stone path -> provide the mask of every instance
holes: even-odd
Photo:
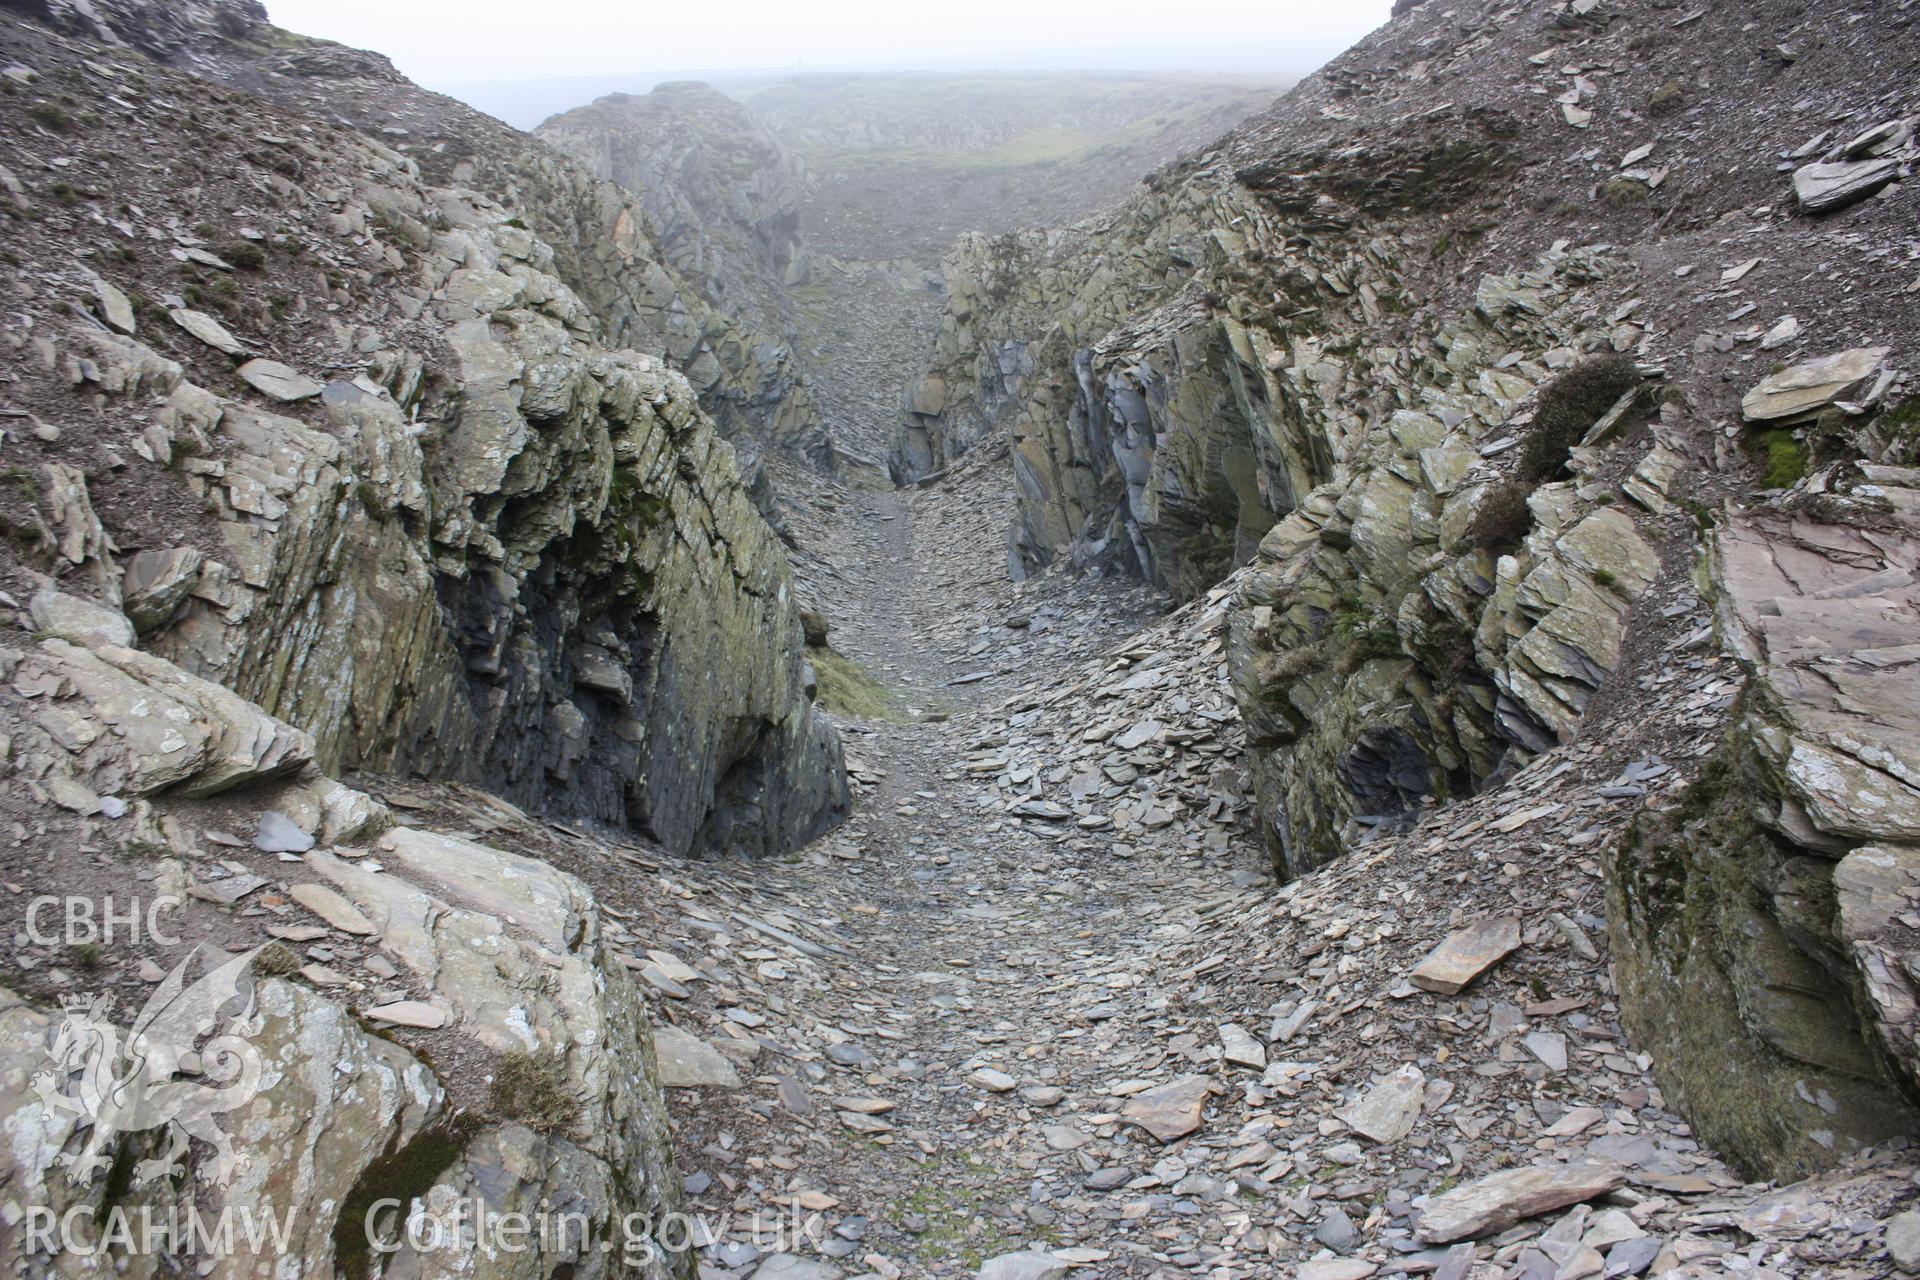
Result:
[[[1007,585],[996,535],[1005,464],[979,463],[934,491],[825,494],[838,511],[800,510],[802,587],[833,614],[837,643],[901,692],[902,722],[847,725],[860,808],[851,823],[786,864],[663,862],[644,896],[601,884],[675,1048],[696,1047],[671,1100],[691,1204],[716,1232],[701,1264],[707,1277],[1000,1275],[1360,1277],[1401,1272],[1497,1276],[1881,1274],[1881,1219],[1904,1182],[1890,1155],[1860,1176],[1766,1194],[1698,1148],[1614,1020],[1598,859],[1605,841],[1641,803],[1659,803],[1720,726],[1734,674],[1702,645],[1705,614],[1682,579],[1667,589],[1673,643],[1636,673],[1663,707],[1661,753],[1642,755],[1650,736],[1603,732],[1537,760],[1504,787],[1438,812],[1295,884],[1275,887],[1251,830],[1218,628],[1228,585],[1141,632],[1147,597],[1115,583]]]

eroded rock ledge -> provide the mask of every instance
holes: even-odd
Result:
[[[219,686],[87,630],[100,613],[64,597],[40,602],[51,633],[31,651],[0,650],[8,692],[0,711],[30,791],[84,814],[112,804],[132,889],[196,904],[221,936],[237,926],[220,914],[265,901],[286,921],[232,946],[182,947],[171,975],[149,961],[153,991],[146,1009],[118,1009],[110,999],[49,1011],[0,988],[0,1124],[13,1138],[0,1156],[0,1180],[16,1210],[5,1223],[10,1253],[34,1268],[46,1263],[32,1233],[70,1213],[85,1212],[84,1239],[124,1221],[185,1222],[190,1211],[274,1230],[309,1272],[365,1273],[371,1240],[394,1243],[380,1275],[518,1276],[513,1256],[467,1238],[408,1232],[409,1222],[483,1199],[493,1214],[577,1213],[587,1235],[543,1255],[590,1277],[615,1273],[594,1241],[655,1245],[650,1259],[632,1254],[637,1273],[663,1279],[692,1273],[664,1220],[682,1205],[645,1005],[611,948],[598,903],[582,882],[544,863],[456,836],[400,826],[382,803],[325,777],[314,763],[314,739]],[[305,850],[273,878],[203,856],[227,810],[207,807],[208,798],[261,814],[256,847]],[[291,950],[319,939],[310,957],[377,942],[377,988]],[[197,1259],[182,1236],[135,1253],[130,1274],[161,1274]],[[245,1250],[212,1258],[210,1276],[253,1274]],[[169,1147],[171,1119],[210,1145]],[[178,1067],[211,1032],[206,1069]],[[121,1057],[131,1021],[147,1037]]]

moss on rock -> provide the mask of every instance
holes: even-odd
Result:
[[[1920,1117],[1863,1040],[1848,983],[1829,966],[1834,959],[1804,945],[1832,904],[1815,902],[1813,922],[1782,915],[1780,904],[1806,895],[1800,857],[1756,820],[1756,809],[1770,803],[1760,763],[1728,744],[1689,787],[1676,808],[1642,813],[1608,852],[1608,917],[1624,1023],[1636,1042],[1654,1057],[1656,1078],[1703,1139],[1752,1176],[1790,1180],[1830,1167],[1847,1154],[1915,1130]]]

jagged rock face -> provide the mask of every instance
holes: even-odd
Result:
[[[618,192],[537,145],[471,153],[461,176],[499,192],[430,184],[412,162],[378,142],[335,129],[322,145],[295,142],[301,116],[251,97],[252,126],[288,149],[279,169],[245,188],[290,200],[283,243],[325,262],[333,312],[323,335],[300,323],[301,309],[235,308],[227,314],[249,341],[165,311],[136,315],[120,286],[161,297],[168,282],[131,278],[137,255],[79,277],[110,323],[75,314],[35,329],[25,359],[45,414],[79,391],[127,424],[133,455],[106,513],[93,506],[102,479],[61,461],[37,469],[52,515],[44,565],[87,577],[94,593],[139,618],[143,645],[310,733],[322,768],[412,772],[484,783],[539,810],[641,831],[676,850],[775,852],[794,848],[845,812],[847,795],[836,734],[812,709],[798,613],[783,552],[690,384],[656,357],[615,347],[680,304],[636,209]],[[513,173],[555,176],[536,208],[516,207]],[[562,269],[600,282],[610,315],[567,285]],[[214,300],[241,296],[233,265],[196,247],[222,276]],[[576,237],[560,253],[529,228],[545,220]],[[258,245],[225,251],[272,270]],[[217,93],[179,77],[182,94]]]
[[[437,106],[375,56],[219,26],[220,6],[178,6],[168,19],[170,71],[126,49],[149,6],[107,0],[67,37],[8,20],[10,76],[61,89],[74,113],[30,123],[23,94],[0,120],[10,142],[55,137],[90,176],[84,194],[0,167],[10,239],[6,340],[37,458],[7,439],[17,475],[0,573],[19,608],[0,658],[8,810],[66,815],[47,852],[49,891],[97,893],[96,822],[125,861],[106,870],[196,911],[184,936],[238,945],[181,977],[258,962],[232,1032],[244,1042],[242,1092],[221,1093],[196,1071],[127,1079],[198,1048],[148,1037],[145,1066],[99,1056],[134,1037],[136,1010],[48,1011],[67,975],[40,973],[0,995],[6,1183],[24,1206],[274,1211],[303,1272],[400,1276],[693,1275],[690,1255],[407,1247],[406,1217],[481,1198],[494,1213],[580,1212],[597,1241],[622,1242],[681,1205],[648,1018],[592,891],[569,873],[474,838],[510,827],[515,846],[559,857],[547,829],[505,801],[467,791],[486,812],[447,836],[332,778],[338,770],[482,783],[541,812],[641,833],[677,850],[768,854],[793,848],[846,811],[839,739],[815,709],[785,554],[680,363],[740,407],[759,395],[709,344],[743,334],[669,271],[638,205],[545,147],[475,124],[431,177],[395,147],[297,107],[323,101],[442,128]],[[182,982],[116,960],[112,972],[164,1000]],[[148,1248],[121,1268],[135,1276],[177,1273],[181,1260]],[[125,164],[126,137],[167,154],[165,165]],[[632,855],[576,834],[589,866]],[[252,1275],[256,1259],[236,1254],[201,1273]],[[221,125],[246,131],[245,154],[212,146]],[[91,216],[110,176],[114,225]],[[6,1250],[21,1257],[22,1220],[9,1217]],[[370,1257],[366,1229],[401,1251]]]
[[[585,164],[596,174],[636,194],[655,222],[668,258],[688,276],[706,281],[711,300],[723,304],[734,295],[763,293],[769,281],[779,283],[798,262],[804,171],[739,103],[700,81],[664,83],[645,95],[614,94],[547,120],[535,134]]]
[[[133,878],[173,901],[212,904],[196,925],[225,932],[221,914],[267,889],[268,879],[231,861],[209,882],[207,797],[261,813],[255,849],[302,849],[304,856],[261,865],[290,882],[260,896],[280,907],[266,936],[234,948],[191,947],[153,968],[148,1006],[117,1015],[110,1001],[50,1014],[1,989],[0,1122],[21,1139],[0,1152],[0,1175],[23,1205],[58,1214],[85,1203],[101,1215],[221,1210],[272,1228],[312,1274],[523,1276],[511,1258],[464,1241],[421,1250],[405,1244],[408,1213],[448,1213],[455,1198],[481,1196],[495,1212],[532,1213],[564,1195],[602,1239],[621,1239],[628,1215],[654,1229],[681,1204],[646,1008],[611,944],[598,901],[581,881],[540,861],[432,830],[398,826],[385,804],[326,777],[314,763],[315,740],[232,691],[126,645],[132,626],[100,606],[48,591],[34,607],[50,633],[27,652],[0,648],[0,714],[10,738],[9,803],[36,797],[83,816],[119,819]],[[129,1275],[171,1274],[178,1244],[136,1251]],[[635,1263],[658,1280],[690,1274],[690,1259],[663,1249]],[[202,1270],[220,1276],[252,1274],[252,1260],[237,1252]],[[376,989],[341,974],[342,952],[363,957]],[[173,1121],[207,1145],[168,1148]],[[287,946],[322,941],[304,967]],[[207,1070],[175,1068],[184,1055],[204,1052]],[[489,797],[495,822],[526,818]],[[537,1090],[484,1087],[494,1079],[537,1082]],[[5,1225],[17,1257],[24,1230],[18,1216]],[[394,1037],[393,1027],[436,1034],[430,1043]],[[371,1240],[404,1242],[398,1252],[368,1253]],[[305,985],[280,980],[297,967]]]
[[[475,214],[439,241],[439,262],[466,264],[448,274],[438,311],[453,358],[450,392],[426,396],[419,361],[394,352],[358,378],[322,390],[323,430],[162,376],[147,388],[168,395],[157,447],[190,451],[182,470],[222,523],[185,606],[149,636],[149,644],[315,732],[326,768],[410,769],[479,781],[544,810],[638,828],[673,848],[775,852],[809,838],[845,807],[837,741],[810,709],[802,681],[798,616],[778,546],[684,382],[646,358],[585,351],[557,315],[578,318],[579,302],[543,270],[545,246],[509,227],[496,242]],[[450,425],[424,446],[407,428],[407,416],[425,413]]]
[[[1920,702],[1913,661],[1920,472],[1869,466],[1864,483],[1828,506],[1844,523],[1814,524],[1764,512],[1737,516],[1710,536],[1708,569],[1719,590],[1717,623],[1750,680],[1732,730],[1720,754],[1675,811],[1645,816],[1611,855],[1611,894],[1624,1012],[1704,1137],[1774,1177],[1792,1176],[1920,1125],[1920,998],[1912,928],[1920,902]]]
[[[527,178],[493,171],[488,180],[518,182],[541,216],[539,227],[563,251],[562,273],[608,323],[613,341],[663,352],[693,382],[706,406],[730,437],[751,437],[822,466],[831,466],[835,452],[809,380],[785,334],[791,327],[782,288],[805,274],[799,227],[803,172],[735,102],[699,83],[677,83],[643,96],[613,95],[544,123],[536,135],[581,166],[577,174],[545,157],[526,157],[539,171]]]
[[[664,246],[660,228],[639,197],[547,145],[453,100],[421,89],[402,77],[382,55],[263,28],[256,38],[234,41],[207,30],[182,47],[180,61],[197,75],[238,86],[317,119],[343,122],[398,149],[432,186],[485,191],[511,207],[513,217],[552,248],[552,271],[593,311],[604,343],[656,355],[687,378],[720,431],[752,452],[759,443],[826,466],[833,457],[830,435],[799,359],[774,309],[702,274],[701,262],[732,272],[748,254],[696,256],[685,266]],[[364,218],[374,218],[376,238],[417,241],[422,229],[407,218],[380,226],[382,195],[376,191],[342,203],[348,234],[365,234]],[[145,0],[116,0],[115,9],[137,16],[153,6]]]
[[[515,151],[483,150],[456,170],[462,186],[508,191],[553,252],[553,272],[581,297],[601,325],[607,344],[656,354],[686,378],[723,434],[750,452],[758,441],[824,467],[833,460],[833,444],[809,381],[791,345],[745,323],[706,299],[704,289],[672,268],[645,211],[634,196],[611,183],[600,181],[546,147],[531,146]]]
[[[1641,522],[1666,513],[1672,450],[1642,443],[1632,457],[1653,477],[1633,515],[1601,510],[1581,485],[1546,485],[1531,496],[1533,533],[1507,557],[1473,544],[1474,517],[1505,483],[1533,391],[1585,351],[1632,345],[1640,330],[1606,324],[1588,291],[1623,265],[1605,253],[1551,253],[1529,272],[1493,277],[1421,347],[1377,338],[1423,301],[1413,247],[1383,232],[1303,231],[1290,216],[1213,165],[1177,191],[1117,213],[1088,246],[1036,235],[969,242],[948,266],[980,287],[959,287],[932,366],[916,385],[896,469],[910,476],[997,429],[1009,431],[1020,504],[1009,553],[1017,570],[1063,558],[1078,566],[1113,566],[1189,597],[1238,565],[1255,564],[1234,615],[1230,656],[1252,746],[1266,838],[1283,875],[1296,875],[1422,807],[1470,791],[1508,760],[1567,738],[1619,657],[1629,609],[1660,567]],[[1129,303],[1139,308],[1095,339]],[[1196,269],[1213,288],[1185,284]]]
[[[1430,355],[1406,365],[1398,351],[1349,369],[1323,355],[1317,365],[1291,364],[1302,380],[1277,397],[1304,414],[1306,438],[1341,442],[1335,387],[1421,385],[1420,409],[1400,408],[1337,445],[1332,478],[1310,490],[1261,542],[1233,624],[1231,656],[1242,709],[1260,746],[1254,760],[1269,842],[1284,873],[1296,874],[1374,832],[1478,787],[1498,770],[1575,735],[1589,702],[1619,662],[1632,605],[1660,575],[1658,518],[1670,509],[1662,486],[1642,487],[1627,504],[1602,506],[1593,468],[1576,460],[1572,482],[1529,485],[1522,536],[1490,548],[1476,531],[1477,516],[1514,484],[1507,469],[1515,437],[1528,431],[1532,391],[1573,361],[1574,344],[1592,343],[1579,285],[1608,272],[1604,255],[1549,258],[1527,275],[1484,282],[1478,307],[1445,326]],[[1652,469],[1671,450],[1662,440],[1670,425],[1657,421],[1621,455],[1626,465]],[[1487,361],[1498,352],[1525,354],[1494,373]],[[1315,415],[1307,386],[1334,392]],[[1509,308],[1504,302],[1523,292],[1531,306]]]

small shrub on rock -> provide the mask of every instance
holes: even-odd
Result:
[[[28,114],[35,122],[52,132],[63,133],[70,131],[74,126],[74,119],[57,104],[50,102],[38,102],[28,109]]]
[[[1272,689],[1288,686],[1302,678],[1325,669],[1330,663],[1325,643],[1316,642],[1261,656],[1256,667],[1256,678],[1263,689]]]
[[[1601,200],[1613,210],[1624,211],[1644,205],[1650,197],[1651,191],[1646,183],[1637,179],[1623,176],[1616,176],[1603,183],[1599,192]]]
[[[255,975],[265,977],[287,977],[297,972],[303,967],[300,957],[291,948],[280,942],[274,942],[265,945],[259,950],[251,967]]]
[[[1521,478],[1538,484],[1554,479],[1565,469],[1569,451],[1622,395],[1638,386],[1642,378],[1633,362],[1623,355],[1613,354],[1583,359],[1549,382],[1539,395],[1535,415],[1522,449],[1519,470]]]
[[[1656,116],[1667,115],[1678,111],[1684,106],[1687,96],[1686,88],[1679,78],[1670,78],[1650,95],[1648,103],[1649,113]]]
[[[1476,668],[1475,632],[1473,628],[1444,613],[1439,613],[1425,627],[1417,655],[1430,671],[1443,679],[1457,680]]]
[[[264,250],[257,244],[247,240],[234,240],[223,246],[220,252],[221,257],[236,268],[251,271],[261,270],[265,266],[266,258]]]
[[[1497,557],[1518,551],[1533,527],[1533,515],[1527,501],[1534,486],[1521,481],[1508,481],[1493,488],[1483,499],[1466,533],[1468,544]]]

